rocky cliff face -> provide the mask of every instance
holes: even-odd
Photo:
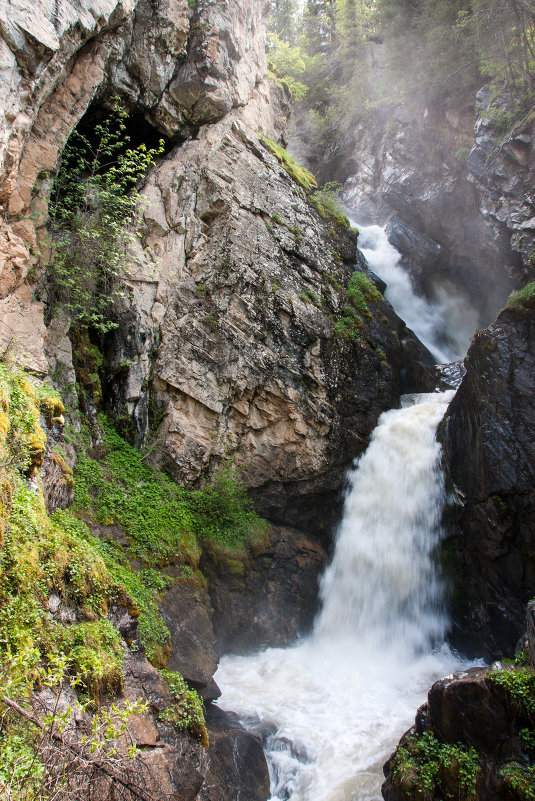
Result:
[[[511,653],[524,625],[524,604],[535,594],[535,569],[533,557],[535,451],[533,447],[534,410],[533,406],[534,374],[533,299],[517,297],[499,316],[494,324],[476,335],[466,358],[466,375],[448,411],[443,426],[446,458],[460,507],[458,530],[448,547],[454,551],[459,561],[456,579],[458,611],[461,615],[462,627],[475,642],[483,640],[491,652]]]
[[[119,331],[105,343],[107,405],[139,444],[158,419],[156,458],[180,480],[195,481],[232,453],[268,515],[295,525],[306,508],[317,529],[326,532],[333,523],[327,514],[323,523],[309,499],[339,490],[343,469],[363,447],[380,411],[394,404],[403,388],[422,384],[420,367],[406,363],[399,341],[411,337],[384,303],[365,324],[365,331],[353,343],[334,335],[334,325],[343,313],[346,283],[356,257],[355,238],[312,212],[303,191],[293,183],[252,132],[262,130],[277,138],[283,125],[277,98],[261,80],[265,70],[263,7],[260,3],[198,4],[195,10],[177,0],[163,4],[94,4],[79,17],[70,4],[57,16],[46,4],[6,17],[3,46],[6,68],[14,75],[6,106],[12,109],[6,123],[1,197],[4,203],[3,347],[23,342],[28,364],[44,375],[47,371],[46,348],[57,372],[72,375],[66,320],[45,329],[42,306],[31,289],[46,260],[46,197],[61,148],[91,102],[100,106],[116,96],[177,144],[146,181],[143,239],[132,257],[129,304],[122,310]]]
[[[0,340],[4,349],[13,339],[23,342],[27,361],[37,372],[48,372],[44,351],[45,332],[42,305],[33,298],[30,286],[41,270],[40,248],[45,246],[46,205],[51,176],[66,138],[95,98],[105,102],[118,95],[128,106],[146,114],[147,119],[169,137],[186,137],[201,124],[217,120],[233,107],[246,104],[265,71],[262,3],[228,3],[225,11],[206,1],[194,12],[184,0],[167,0],[163,3],[103,0],[81,4],[68,2],[59,5],[43,0],[31,6],[3,2],[0,7],[2,75],[2,139],[0,143],[0,201],[3,213],[0,247],[2,313],[5,321]]]
[[[147,387],[151,380],[152,401],[162,421],[154,434],[158,443],[156,459],[180,481],[196,481],[232,454],[268,518],[326,533],[332,526],[334,504],[324,507],[325,495],[339,491],[345,466],[362,450],[380,412],[395,404],[403,387],[421,385],[423,373],[414,360],[404,356],[402,343],[412,338],[386,302],[374,299],[362,316],[358,335],[340,336],[335,329],[349,301],[345,289],[356,259],[356,235],[333,221],[325,221],[310,207],[305,195],[245,124],[253,109],[250,103],[245,112],[235,111],[176,150],[152,172],[143,191],[148,201],[145,217],[146,229],[132,272],[133,301],[106,350],[114,416],[133,418],[140,440],[148,432]],[[416,358],[426,359],[423,351],[416,346]]]

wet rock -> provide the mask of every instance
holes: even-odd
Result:
[[[447,677],[435,683],[429,691],[428,704],[417,713],[416,726],[409,730],[400,741],[400,745],[410,746],[411,737],[422,735],[424,730],[432,733],[439,743],[475,749],[479,775],[476,780],[472,798],[476,801],[509,801],[513,796],[500,774],[501,769],[511,763],[526,764],[526,757],[519,734],[519,728],[522,724],[516,716],[504,691],[489,678],[488,668],[473,668]],[[415,801],[422,798],[421,783],[415,780],[414,769],[409,766],[394,775],[394,753],[383,767],[386,780],[382,788],[383,797],[388,801]],[[425,793],[426,801],[437,801],[444,797],[459,797],[462,775],[453,761],[441,764]],[[422,762],[432,772],[434,757],[430,755]],[[423,730],[421,725],[422,717],[424,721]]]
[[[161,614],[170,631],[171,641],[171,653],[167,663],[168,669],[180,672],[189,683],[198,688],[208,686],[217,668],[218,658],[213,645],[215,638],[209,611],[209,600],[201,590],[195,589],[184,583],[177,583],[169,589],[160,608]]]
[[[257,736],[245,730],[235,715],[224,711],[210,704],[207,709],[207,725],[210,743],[208,758],[208,768],[202,789],[198,797],[200,801],[234,801],[238,798],[245,798],[249,801],[266,801],[270,794],[269,776],[261,741]]]
[[[453,743],[460,742],[473,746],[479,751],[488,754],[494,754],[500,750],[502,743],[516,733],[513,721],[503,692],[487,678],[487,668],[473,668],[466,671],[452,675],[435,683],[429,691],[428,700],[428,712],[429,724],[442,740]]]
[[[328,558],[319,541],[297,530],[284,527],[272,527],[268,544],[253,556],[230,556],[215,547],[204,547],[201,568],[206,577],[214,612],[213,622],[216,638],[216,647],[219,653],[245,651],[258,646],[286,646],[310,628],[317,605],[318,577]]]
[[[524,608],[535,592],[535,565],[533,561],[535,521],[535,501],[533,495],[535,468],[535,444],[533,438],[535,415],[533,403],[535,367],[535,346],[533,334],[534,304],[530,301],[504,310],[492,326],[476,334],[465,362],[466,374],[445,418],[442,431],[447,461],[459,504],[458,529],[450,545],[458,556],[454,582],[457,588],[456,607],[458,625],[488,649],[489,654],[512,653],[516,641],[524,629]]]

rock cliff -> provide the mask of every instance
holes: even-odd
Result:
[[[419,90],[410,84],[410,76],[406,78],[409,99],[397,105],[388,104],[378,95],[374,115],[350,130],[337,130],[336,142],[319,154],[312,138],[303,139],[301,128],[290,129],[292,149],[301,154],[320,175],[338,178],[344,185],[344,201],[360,224],[386,224],[391,243],[401,252],[403,263],[420,292],[435,300],[453,288],[469,299],[476,312],[474,325],[491,323],[512,289],[520,287],[534,276],[531,256],[535,246],[532,187],[535,161],[533,146],[534,127],[528,115],[510,130],[506,125],[516,101],[503,96],[494,97],[487,85],[475,97],[469,90],[460,91],[454,98],[424,107],[410,98]],[[380,72],[388,44],[374,44],[370,60]],[[362,69],[370,71],[373,95],[373,68],[364,63]]]
[[[533,539],[534,521],[533,486],[535,470],[535,453],[533,446],[534,339],[533,334],[534,301],[527,293],[514,295],[495,323],[475,335],[465,363],[467,373],[446,415],[442,431],[447,461],[459,505],[459,519],[457,532],[447,545],[448,552],[458,557],[456,584],[456,611],[462,615],[462,627],[474,644],[484,642],[491,653],[511,653],[524,625],[524,605],[535,594],[535,576],[533,560]]]

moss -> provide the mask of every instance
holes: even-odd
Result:
[[[44,457],[46,442],[46,436],[40,424],[40,395],[43,391],[39,384],[18,368],[7,364],[0,364],[0,464],[9,464],[18,471],[28,473],[41,467]]]
[[[269,152],[276,157],[282,167],[294,181],[309,193],[317,184],[315,177],[311,172],[300,166],[297,163],[287,152],[282,146],[278,145],[272,140],[261,134],[259,139]]]
[[[528,309],[531,309],[535,300],[535,280],[527,284],[521,289],[515,293],[509,298],[502,311],[506,310],[521,311]]]

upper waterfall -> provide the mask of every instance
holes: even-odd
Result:
[[[448,363],[464,358],[473,332],[477,325],[477,314],[465,298],[452,288],[442,287],[436,290],[436,297],[431,301],[416,293],[409,273],[400,265],[401,255],[389,241],[385,229],[377,225],[360,226],[359,246],[372,270],[387,283],[385,296],[392,304],[398,314],[415,333],[420,340],[440,363]]]

